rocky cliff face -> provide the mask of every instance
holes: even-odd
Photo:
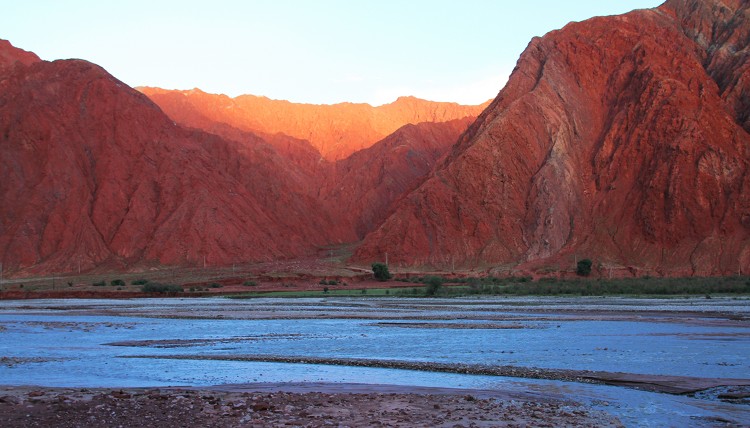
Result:
[[[310,247],[336,241],[336,224],[319,211],[307,185],[308,178],[273,147],[258,138],[239,144],[203,132],[186,130],[176,125],[145,96],[121,83],[96,65],[79,60],[47,62],[18,60],[0,72],[0,202],[0,256],[6,271],[27,268],[35,272],[70,271],[104,265],[113,268],[142,264],[201,264],[205,256],[209,264],[288,257],[305,253]],[[1,58],[5,64],[11,58],[29,56],[5,47]]]
[[[605,273],[609,268],[669,274],[718,274],[750,271],[750,198],[748,114],[748,45],[749,13],[747,1],[669,1],[659,8],[574,23],[532,41],[521,56],[508,84],[424,184],[404,198],[383,225],[367,237],[354,256],[359,261],[376,260],[387,250],[392,260],[408,264],[434,264],[492,265],[507,269],[569,269],[576,258],[591,257]]]
[[[36,62],[41,61],[36,54],[14,47],[9,41],[0,39],[0,73],[6,73],[17,64],[21,66],[28,66]]]
[[[205,129],[220,123],[243,131],[271,135],[280,133],[294,138],[308,141],[326,160],[333,161],[342,159],[381,140],[404,125],[425,122],[437,123],[477,116],[487,105],[473,106],[427,101],[411,97],[403,97],[392,103],[377,107],[366,104],[343,103],[332,105],[299,104],[249,95],[232,98],[222,95],[209,94],[196,89],[188,91],[174,91],[145,87],[139,89],[156,103],[176,122],[186,126]]]
[[[435,165],[439,158],[445,154],[472,122],[475,118],[465,118],[448,122],[430,123],[426,122],[414,125],[406,125],[371,147],[357,152],[347,158],[334,163],[325,173],[319,195],[322,205],[333,209],[331,216],[337,218],[338,224],[346,224],[354,233],[352,241],[358,241],[382,223],[391,211],[393,203],[420,184]]]
[[[279,134],[258,136],[223,123],[195,120],[194,125],[205,130],[188,129],[174,123],[147,97],[123,84],[94,64],[79,60],[46,62],[5,42],[0,43],[0,208],[0,258],[6,272],[37,273],[87,270],[96,267],[115,269],[166,265],[199,266],[205,261],[210,265],[289,258],[309,254],[322,245],[356,241],[373,228],[404,190],[414,188],[467,127],[471,119],[406,127],[359,155],[335,164],[327,161],[308,142]]]

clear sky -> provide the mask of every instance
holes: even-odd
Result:
[[[494,97],[506,81],[517,60],[532,37],[593,16],[620,14],[636,8],[657,7],[661,0],[537,0],[532,2],[497,0],[163,0],[0,0],[0,36],[18,47],[35,52],[43,59],[81,58],[97,63],[130,86],[155,86],[171,89],[200,88],[207,92],[231,95],[251,94],[306,103],[367,102],[374,105],[390,102],[402,94],[433,100],[477,104]]]

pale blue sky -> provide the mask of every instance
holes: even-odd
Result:
[[[426,99],[476,104],[494,97],[506,81],[519,56],[532,37],[593,16],[617,14],[638,8],[657,7],[661,0],[579,0],[572,2],[537,0],[533,2],[490,0],[255,0],[172,1],[148,0],[111,1],[107,0],[0,0],[0,36],[18,47],[37,53],[42,59],[81,58],[97,63],[130,86],[155,86],[172,89],[200,88],[206,91],[234,96],[245,93],[309,103],[366,102],[377,105],[393,101],[398,95],[414,95]]]

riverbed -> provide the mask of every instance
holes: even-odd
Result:
[[[479,298],[453,299],[351,298],[292,299],[165,299],[0,301],[0,383],[7,385],[38,385],[50,387],[206,387],[237,384],[247,389],[351,391],[355,390],[427,388],[473,390],[485,395],[537,399],[573,400],[616,417],[627,426],[681,426],[750,425],[750,357],[750,300],[739,298],[690,298],[668,299],[600,298]]]

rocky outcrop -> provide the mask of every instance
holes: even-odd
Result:
[[[740,1],[670,1],[658,8],[579,22],[530,41],[508,83],[425,183],[403,199],[381,227],[367,237],[354,256],[359,261],[377,260],[385,251],[397,262],[409,264],[492,266],[498,269],[568,270],[576,258],[591,257],[600,270],[627,269],[633,273],[709,275],[750,271],[750,196],[748,114],[748,3]]]
[[[18,64],[22,66],[28,66],[36,62],[42,61],[36,54],[14,47],[9,41],[0,39],[0,73],[6,73]]]
[[[360,150],[371,146],[405,125],[426,122],[436,123],[477,116],[487,105],[467,106],[454,103],[432,102],[410,97],[402,97],[392,103],[374,108],[368,104],[343,103],[332,105],[299,104],[250,95],[243,95],[235,98],[206,93],[197,89],[186,91],[177,91],[143,87],[138,89],[148,96],[156,103],[176,122],[186,126],[204,129],[220,124],[228,125],[239,130],[267,135],[281,134],[307,141],[329,161],[342,159]]]

